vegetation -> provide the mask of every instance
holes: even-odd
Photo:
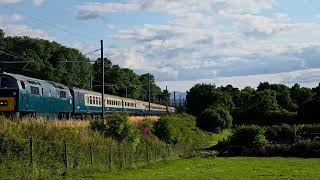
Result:
[[[227,179],[302,179],[320,179],[320,161],[316,159],[288,158],[283,158],[275,157],[271,158],[251,157],[238,157],[224,158],[219,157],[217,158],[201,158],[181,159],[173,161],[169,163],[161,163],[155,166],[147,168],[104,174],[99,174],[91,176],[84,176],[84,178],[97,179],[150,179],[151,176],[154,179]]]
[[[221,107],[218,107],[214,108],[209,108],[205,110],[202,112],[197,120],[197,126],[200,127],[200,128],[210,132],[219,132],[223,130],[223,129],[230,128],[232,124],[232,117],[229,112],[225,109]]]
[[[137,131],[133,126],[128,124],[126,117],[118,114],[113,114],[107,117],[105,121],[97,120],[91,122],[90,126],[84,125],[78,122],[67,122],[44,121],[33,119],[25,119],[21,121],[13,121],[0,117],[0,176],[4,178],[8,177],[17,179],[22,178],[41,178],[71,176],[78,174],[87,174],[95,172],[106,172],[149,165],[158,161],[174,159],[180,156],[189,156],[193,154],[192,150],[188,144],[183,144],[169,145],[160,140],[155,136],[136,136]],[[135,140],[139,137],[138,141]]]
[[[24,75],[45,80],[48,80],[64,84],[70,87],[76,87],[86,89],[90,89],[90,76],[93,75],[93,90],[100,92],[102,92],[102,88],[101,84],[102,80],[101,59],[97,59],[92,65],[88,58],[76,49],[65,47],[55,41],[51,42],[47,40],[37,39],[26,37],[13,37],[5,36],[5,34],[0,28],[0,59],[7,61],[31,61],[25,64],[21,63],[17,64],[0,64],[0,68],[5,71]],[[150,74],[137,75],[133,70],[119,67],[118,65],[113,65],[111,61],[105,58],[105,82],[107,85],[105,89],[105,93],[128,97],[143,100],[147,100],[149,80],[150,75],[152,102],[165,103],[167,91],[163,91],[156,85],[154,76]]]
[[[90,128],[93,130],[101,133],[107,137],[112,138],[118,141],[123,142],[127,142],[132,143],[136,145],[140,143],[140,135],[137,129],[133,127],[133,125],[129,122],[128,117],[127,115],[123,115],[116,113],[112,114],[108,114],[105,118],[106,119],[97,119],[91,120],[90,124]]]
[[[178,144],[191,145],[200,146],[206,144],[208,140],[208,136],[199,129],[196,126],[196,118],[192,116],[185,114],[180,114],[182,115],[170,116],[164,116],[162,117],[155,123],[154,128],[155,135],[160,139],[169,144]]]
[[[212,131],[216,130],[216,127],[211,128],[210,122],[213,124],[220,124],[218,113],[213,110],[207,110],[216,108],[223,109],[223,112],[229,112],[232,116],[234,126],[241,125],[248,125],[252,124],[265,126],[266,125],[297,124],[319,123],[320,95],[320,85],[312,89],[299,86],[301,85],[296,84],[290,88],[281,84],[270,84],[265,82],[260,84],[256,90],[252,88],[248,87],[241,90],[230,85],[218,87],[210,84],[198,84],[191,88],[189,92],[187,92],[187,108],[189,113],[195,115],[198,119],[199,127]]]

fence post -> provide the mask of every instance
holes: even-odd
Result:
[[[146,143],[146,156],[147,164],[148,166],[150,164],[149,160],[150,162],[149,157],[149,150],[147,142]]]
[[[156,163],[157,159],[157,149],[158,148],[154,147],[154,160]]]
[[[64,141],[64,160],[65,170],[66,172],[68,168],[68,164],[67,149],[67,141]]]
[[[120,168],[121,171],[123,167],[123,165],[122,150],[122,148],[121,150],[122,145],[123,144],[119,143],[118,148],[118,156]]]
[[[92,145],[90,143],[90,157],[91,169],[93,166],[93,158]]]
[[[128,146],[124,145],[124,168],[128,167],[127,166],[127,147]]]
[[[110,144],[109,151],[109,169],[111,172],[112,168],[112,144]]]
[[[30,165],[31,173],[33,172],[33,142],[32,138],[29,138],[29,161]]]

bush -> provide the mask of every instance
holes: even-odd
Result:
[[[95,131],[97,131],[103,133],[106,137],[110,137],[117,140],[117,141],[124,142],[129,142],[134,144],[138,144],[140,141],[140,135],[137,129],[133,127],[133,125],[128,121],[128,117],[126,116],[115,113],[113,114],[108,114],[104,120],[100,119],[97,119],[90,121],[90,128]]]
[[[211,132],[219,132],[226,128],[230,128],[232,124],[232,117],[229,112],[229,111],[221,107],[218,107],[214,108],[208,108],[206,109],[202,112],[197,120],[197,126],[204,130]]]
[[[206,136],[201,130],[196,127],[196,122],[195,117],[189,115],[183,114],[182,115],[168,116],[164,116],[159,119],[160,120],[156,122],[154,126],[155,134],[158,138],[164,141],[169,144],[199,144],[204,143],[205,139],[206,141]]]
[[[291,147],[288,153],[290,156],[307,157],[320,157],[320,142],[318,141],[304,141],[297,143],[292,146]]]
[[[297,123],[298,117],[298,113],[296,112],[290,112],[286,110],[282,109],[283,110],[274,111],[270,111],[265,113],[264,121],[259,123],[261,125],[271,125],[288,124],[293,124]]]
[[[152,136],[154,131],[154,121],[148,118],[144,118],[141,122],[137,122],[135,125],[135,126],[140,132],[143,136]]]
[[[269,141],[273,141],[279,143],[291,143],[295,141],[298,128],[299,127],[294,125],[292,126],[291,126],[287,124],[284,124],[280,126],[279,125],[275,125],[267,128],[266,131],[266,136]]]

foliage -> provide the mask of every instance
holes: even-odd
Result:
[[[190,113],[198,117],[203,110],[210,107],[215,107],[217,106],[224,107],[229,110],[233,110],[234,104],[230,95],[216,88],[215,85],[207,84],[198,84],[193,87],[190,90],[187,94],[186,98],[187,100],[187,108],[189,112]]]
[[[140,132],[143,136],[152,136],[154,131],[154,123],[155,123],[152,119],[146,118],[145,118],[141,121],[136,123],[135,126]]]
[[[299,108],[298,114],[300,119],[303,120],[304,123],[320,123],[319,108],[320,110],[320,94],[318,94],[313,97],[314,98],[309,99],[303,103],[302,104]]]
[[[156,122],[154,126],[155,131],[155,135],[160,139],[170,144],[199,144],[204,143],[205,140],[206,142],[206,135],[200,130],[196,127],[196,118],[192,116],[184,114],[179,114],[181,115],[169,116],[164,116],[159,119],[160,120]]]
[[[265,133],[268,140],[271,141],[279,143],[292,143],[295,141],[297,133],[299,127],[295,125],[293,126],[291,126],[287,124],[283,124],[281,125],[274,125],[270,127],[266,128],[266,133]]]
[[[90,128],[95,131],[97,131],[103,133],[106,137],[110,137],[118,141],[123,142],[128,142],[132,143],[136,145],[140,142],[140,135],[139,133],[128,120],[127,116],[116,113],[112,113],[114,114],[108,114],[104,120],[100,119],[96,119],[91,121],[90,124]]]
[[[236,146],[253,147],[257,147],[265,145],[267,143],[267,139],[265,137],[264,132],[265,134],[265,129],[261,127],[252,125],[248,126],[240,126],[236,128],[233,132],[233,133],[226,142],[222,142],[227,146]]]
[[[223,129],[230,128],[232,124],[232,117],[229,112],[225,108],[221,107],[217,107],[215,108],[208,108],[203,111],[197,119],[197,126],[202,129],[207,131],[214,132],[219,132],[223,130]]]
[[[88,58],[87,58],[77,50],[72,48],[68,48],[61,45],[56,42],[51,42],[47,40],[28,38],[30,37],[10,37],[8,36],[1,39],[3,46],[0,47],[7,53],[0,53],[0,59],[4,59],[7,61],[14,61],[22,59],[17,59],[13,56],[7,54],[14,54],[28,61],[35,61],[25,66],[27,64],[4,64],[3,69],[8,72],[20,74],[28,76],[45,80],[48,80],[64,84],[71,87],[89,88],[90,83],[91,65]],[[65,63],[65,61],[80,61],[83,63]]]

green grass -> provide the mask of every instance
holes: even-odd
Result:
[[[268,158],[242,157],[236,157],[224,158],[218,157],[220,158],[206,158],[204,159],[200,158],[182,159],[165,163],[161,163],[149,168],[137,169],[120,172],[114,172],[107,174],[96,174],[92,176],[87,176],[84,178],[95,179],[170,179],[320,179],[320,159],[287,158],[276,157]]]

